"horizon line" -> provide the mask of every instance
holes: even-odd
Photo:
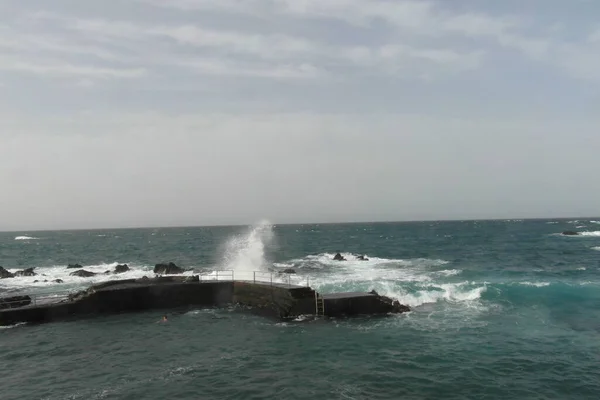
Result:
[[[575,220],[600,219],[600,216],[572,217],[535,217],[521,218],[517,217],[507,218],[464,218],[442,219],[399,220],[382,220],[360,221],[332,222],[302,222],[270,223],[273,226],[322,225],[378,224],[410,223],[429,222],[463,222],[486,221],[529,221],[552,220]],[[150,229],[179,229],[202,228],[230,228],[254,226],[259,223],[251,223],[249,224],[221,224],[195,225],[174,225],[154,226],[150,225],[144,226],[113,227],[95,228],[76,228],[44,229],[0,230],[0,233],[48,232],[75,231],[98,231],[121,230]]]

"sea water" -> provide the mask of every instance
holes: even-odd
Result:
[[[157,311],[32,326],[25,324],[0,329],[1,399],[214,399],[316,399],[597,399],[600,393],[600,219],[578,220],[536,220],[290,225],[274,226],[265,221],[252,227],[223,227],[0,233],[0,264],[11,271],[35,266],[38,276],[0,280],[0,293],[48,293],[76,290],[104,280],[151,276],[154,264],[167,261],[192,270],[188,274],[233,271],[237,279],[292,268],[298,281],[307,282],[321,292],[376,290],[411,306],[412,312],[400,315],[329,320],[304,318],[283,322],[263,318],[235,307],[172,310],[167,324],[156,324],[163,314]],[[71,277],[68,263],[77,263],[99,275],[89,278]],[[127,263],[132,270],[118,276],[102,274],[118,264]],[[349,260],[344,262],[332,261],[338,250]],[[561,236],[564,230],[579,230],[579,236]],[[368,261],[358,260],[357,255],[367,256]]]

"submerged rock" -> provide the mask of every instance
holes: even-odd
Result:
[[[64,281],[60,279],[56,279],[52,282],[59,283],[64,283]]]
[[[574,231],[566,231],[562,232],[562,235],[570,236],[574,236],[579,235],[579,233]]]
[[[95,273],[81,269],[81,270],[76,271],[69,274],[70,276],[87,277],[91,277],[96,275],[96,273]]]
[[[124,273],[129,271],[130,269],[127,264],[122,264],[124,265],[118,265],[115,267],[114,274],[119,274]]]
[[[17,277],[25,277],[34,276],[38,275],[34,272],[34,268],[29,268],[22,270],[18,271],[14,274],[16,278]]]
[[[68,264],[67,269],[82,269],[83,267],[82,265],[78,264]]]
[[[370,260],[363,255],[359,255],[358,257],[357,255],[357,259],[363,261],[368,261]]]
[[[10,278],[14,278],[15,276],[15,275],[7,270],[0,266],[0,279]]]
[[[290,268],[286,269],[285,268],[282,272],[282,273],[287,274],[296,274],[296,271],[294,269]]]
[[[152,271],[156,274],[167,275],[177,274],[181,274],[185,272],[185,270],[184,269],[177,266],[172,262],[167,263],[169,264],[165,263],[156,264],[154,270]]]

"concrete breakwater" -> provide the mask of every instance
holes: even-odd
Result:
[[[284,319],[297,317],[301,315],[312,315],[332,317],[362,314],[381,314],[407,312],[411,309],[389,298],[373,293],[353,293],[319,294],[310,287],[283,283],[251,281],[201,281],[198,276],[160,277],[111,281],[96,285],[55,302],[36,302],[34,298],[24,295],[17,298],[0,300],[0,327],[23,322],[38,323],[111,314],[152,310],[163,310],[184,307],[219,307],[235,304],[249,307],[255,312],[271,317]]]

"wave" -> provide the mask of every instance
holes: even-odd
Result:
[[[596,247],[592,247],[592,250],[600,251],[600,246]]]
[[[20,326],[26,325],[26,323],[25,322],[21,322],[13,325],[4,326],[0,326],[0,330],[11,329],[16,328]]]
[[[64,291],[79,289],[95,284],[112,280],[137,279],[145,276],[154,277],[153,266],[136,265],[131,263],[112,262],[93,265],[86,265],[81,269],[98,274],[92,277],[85,278],[69,275],[77,269],[69,269],[63,265],[59,266],[41,267],[35,269],[36,276],[28,277],[19,277],[4,279],[0,280],[0,289],[5,289],[13,291],[26,289],[31,290],[35,293],[41,291],[45,292]],[[131,270],[121,274],[104,274],[108,271],[113,271],[115,267],[120,264],[127,264]],[[183,275],[192,275],[193,271],[188,271]],[[15,272],[19,269],[11,269],[10,272]],[[61,280],[63,283],[57,283],[56,280]]]
[[[36,237],[24,236],[17,236],[13,239],[16,240],[38,240],[40,239]]]
[[[595,224],[600,224],[600,221],[597,221],[593,220],[588,222]]]
[[[600,231],[585,231],[579,233],[579,236],[596,237],[600,237]]]

